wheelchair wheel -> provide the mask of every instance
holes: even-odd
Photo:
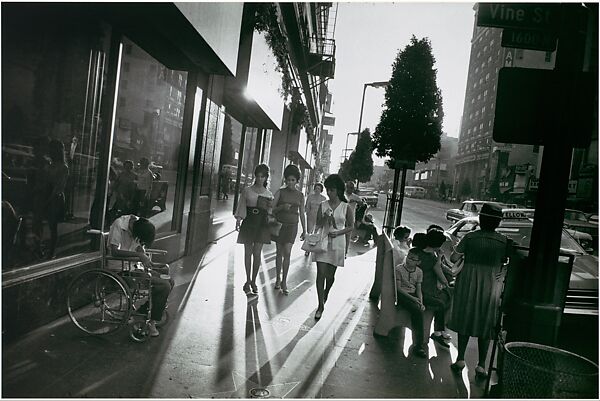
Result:
[[[147,323],[143,320],[139,320],[134,322],[130,325],[129,331],[129,335],[132,340],[139,343],[142,343],[148,340],[149,336],[150,337]]]
[[[107,271],[95,269],[83,272],[70,283],[67,294],[67,305],[69,317],[78,328],[89,334],[96,335],[104,335],[115,331],[127,324],[131,311],[131,299],[127,285],[121,278]]]

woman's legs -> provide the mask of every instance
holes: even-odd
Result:
[[[284,255],[284,251],[283,248],[285,244],[280,243],[276,241],[276,256],[275,260],[276,276],[276,288],[281,282],[281,274]]]
[[[250,244],[246,243],[244,246],[245,256],[244,260],[245,264],[246,279],[245,288],[252,280],[251,281],[252,264],[253,249],[253,245],[251,242]]]
[[[326,265],[327,267],[326,272],[325,283],[324,296],[324,300],[323,298],[324,303],[327,301],[328,295],[335,280],[335,275],[337,267],[333,265],[327,264]]]
[[[325,281],[326,275],[327,277],[327,272],[328,264],[321,262],[317,262],[317,268],[316,285],[318,300],[318,306],[317,310],[322,312],[324,308]]]
[[[284,244],[278,244],[278,246],[281,245],[282,253],[282,274],[281,287],[284,292],[288,291],[287,290],[287,277],[289,269],[290,263],[290,256],[293,243],[286,243]]]
[[[459,333],[458,334],[458,349],[457,362],[462,360],[464,365],[465,354],[468,343],[470,336]]]
[[[478,351],[479,359],[478,366],[479,366],[485,370],[487,355],[489,347],[490,341],[489,339],[482,338],[478,338]]]
[[[251,283],[254,291],[256,289],[256,279],[260,268],[261,260],[261,255],[263,244],[261,243],[254,243],[253,245],[252,258],[253,256],[252,272]]]

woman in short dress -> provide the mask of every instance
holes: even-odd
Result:
[[[275,289],[280,289],[284,295],[288,295],[287,280],[290,262],[290,256],[292,247],[297,237],[298,225],[298,219],[302,226],[302,233],[299,240],[303,240],[306,232],[306,227],[304,203],[304,195],[295,187],[300,178],[300,171],[298,167],[294,165],[288,165],[284,170],[285,187],[278,190],[274,195],[273,212],[278,220],[282,225],[278,235],[272,238],[276,243],[276,278]]]
[[[337,174],[331,174],[326,179],[324,184],[329,200],[322,202],[317,213],[317,227],[327,238],[327,251],[313,253],[313,259],[317,264],[316,284],[318,300],[318,306],[315,316],[316,320],[320,319],[324,310],[324,306],[335,279],[336,270],[338,266],[344,266],[346,243],[346,234],[352,231],[354,224],[354,213],[348,205],[344,192],[345,188],[344,180]]]
[[[265,164],[258,164],[254,170],[254,183],[242,191],[235,215],[236,221],[236,228],[239,232],[237,242],[238,243],[244,244],[245,258],[246,282],[243,287],[244,292],[248,295],[258,295],[258,289],[256,284],[256,280],[260,266],[261,260],[261,255],[263,244],[270,244],[270,233],[267,222],[267,216],[271,211],[273,196],[271,192],[267,189],[267,183],[269,175],[269,167]]]
[[[315,227],[316,223],[318,209],[321,203],[327,199],[322,193],[323,191],[323,185],[320,183],[316,183],[313,188],[313,192],[307,196],[305,208],[306,213],[307,227],[307,232],[312,233]],[[307,257],[310,253],[307,251],[305,254]]]

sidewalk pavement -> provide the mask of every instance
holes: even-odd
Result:
[[[273,288],[275,280],[275,245],[266,245],[263,250],[264,261],[258,278],[259,300],[249,300],[241,289],[245,281],[243,246],[236,244],[236,232],[209,246],[203,254],[183,258],[171,265],[176,284],[169,301],[170,322],[160,330],[161,335],[140,345],[129,340],[127,329],[102,337],[93,337],[80,332],[66,317],[36,330],[16,342],[3,346],[2,398],[33,397],[37,398],[74,397],[114,398],[119,397],[170,398],[250,398],[269,393],[269,397],[282,398],[475,398],[483,396],[483,386],[473,378],[476,361],[475,341],[471,340],[467,353],[467,367],[460,376],[452,373],[449,366],[456,357],[456,334],[449,351],[430,342],[428,360],[408,354],[411,338],[409,329],[398,329],[388,338],[376,338],[372,334],[378,314],[378,306],[367,298],[373,281],[376,248],[351,244],[345,267],[339,268],[322,319],[314,321],[317,299],[315,287],[316,267],[296,243],[292,252],[287,297]]]

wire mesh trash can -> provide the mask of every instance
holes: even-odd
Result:
[[[502,375],[501,398],[587,398],[598,399],[598,365],[587,359],[573,353],[549,346],[525,342],[511,342],[505,344],[505,348]]]

